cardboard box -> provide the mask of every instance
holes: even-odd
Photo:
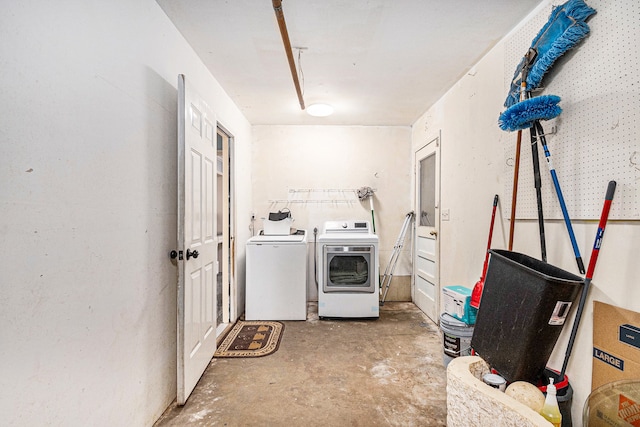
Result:
[[[476,320],[477,313],[477,309],[470,306],[470,302],[472,290],[463,286],[447,286],[442,289],[443,298],[444,312],[459,320],[464,322],[468,325],[474,325]]]
[[[614,381],[626,379],[640,379],[640,313],[635,312],[617,307],[598,301],[594,301],[593,322],[593,351],[592,391],[600,386]]]

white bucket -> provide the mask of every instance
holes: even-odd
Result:
[[[443,334],[443,363],[446,368],[451,360],[456,357],[461,356],[466,356],[471,355],[471,339],[473,335],[474,327],[458,320],[446,313],[442,313],[440,317],[440,328]]]

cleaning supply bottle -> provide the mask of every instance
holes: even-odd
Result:
[[[553,424],[554,427],[561,427],[562,420],[562,416],[560,412],[556,396],[556,389],[553,378],[549,378],[550,382],[547,388],[547,393],[543,407],[540,413],[543,417]]]

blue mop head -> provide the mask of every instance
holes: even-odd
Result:
[[[548,21],[533,40],[531,47],[538,53],[528,72],[526,80],[528,90],[538,88],[545,73],[550,69],[554,62],[568,50],[575,46],[588,35],[590,30],[585,21],[597,11],[586,5],[583,0],[570,0],[565,3],[553,9]],[[520,100],[521,76],[526,59],[523,58],[515,71],[508,96],[503,106],[509,107],[515,104]]]
[[[548,120],[557,117],[562,111],[561,107],[557,105],[560,101],[560,97],[555,95],[543,95],[524,100],[513,105],[503,112],[499,118],[499,125],[502,130],[509,131],[513,131],[530,128],[536,120]]]

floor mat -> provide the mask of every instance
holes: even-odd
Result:
[[[284,324],[276,321],[238,321],[229,332],[224,339],[215,352],[214,357],[221,358],[235,358],[260,357],[269,355],[273,353],[278,349],[284,328]]]

